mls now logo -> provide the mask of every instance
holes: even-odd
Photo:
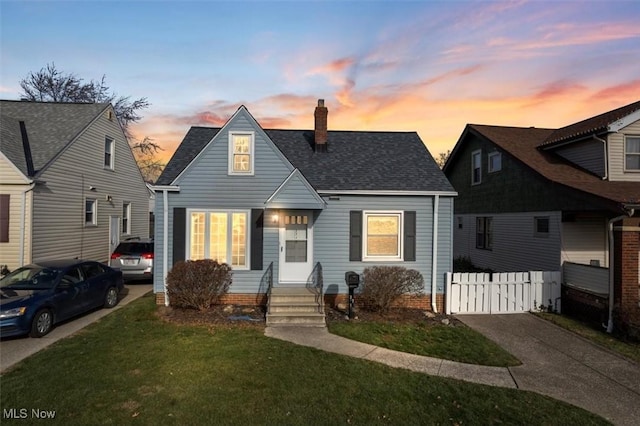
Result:
[[[25,408],[18,409],[16,408],[12,408],[10,409],[3,409],[3,418],[8,419],[25,419],[29,418],[40,419],[53,419],[56,415],[56,411],[52,410],[47,410],[33,409],[29,410]]]

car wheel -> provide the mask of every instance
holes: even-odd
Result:
[[[118,292],[116,288],[117,287],[109,287],[106,293],[104,303],[104,307],[107,308],[112,308],[117,305],[118,301]]]
[[[53,322],[53,317],[52,312],[48,309],[42,309],[35,314],[32,324],[30,334],[31,337],[35,337],[37,338],[42,337],[50,332],[52,328]]]

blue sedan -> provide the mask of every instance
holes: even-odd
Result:
[[[123,287],[123,277],[121,272],[99,262],[74,259],[42,262],[21,267],[0,280],[0,336],[4,337],[28,334],[33,337],[41,337],[47,334],[55,324],[99,307],[112,308],[118,303],[119,294]]]

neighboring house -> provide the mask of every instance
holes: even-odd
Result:
[[[0,263],[8,265],[10,270],[31,262],[59,258],[82,258],[106,262],[121,238],[132,236],[148,237],[149,195],[126,138],[110,104],[56,103],[2,100],[0,104],[0,214]]]
[[[264,130],[244,106],[240,107],[222,128],[191,127],[157,182],[155,243],[156,247],[154,287],[159,304],[165,302],[165,275],[180,260],[209,258],[230,264],[233,269],[233,283],[225,300],[229,303],[255,303],[266,298],[264,280],[272,281],[275,287],[304,287],[308,280],[322,279],[326,300],[344,299],[347,292],[344,273],[351,271],[361,274],[365,267],[376,265],[396,265],[418,270],[425,279],[425,296],[407,300],[417,306],[429,307],[436,299],[441,310],[445,271],[451,271],[452,218],[454,190],[434,161],[416,132],[327,131],[328,110],[321,99],[315,110],[315,130]]]
[[[454,258],[467,257],[477,266],[498,271],[563,270],[563,282],[607,297],[610,291],[609,279],[615,282],[615,303],[627,312],[638,312],[640,285],[639,265],[640,215],[640,101],[559,129],[523,128],[468,124],[464,130],[443,169],[459,195],[456,200],[454,226]]]

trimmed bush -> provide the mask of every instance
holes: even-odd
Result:
[[[193,261],[183,261],[176,263],[167,276],[167,291],[170,303],[174,307],[194,309],[205,311],[218,302],[221,296],[227,293],[232,282],[232,269],[226,262],[221,264],[214,260],[206,259]]]
[[[416,270],[398,266],[374,266],[363,269],[363,282],[361,294],[361,298],[364,303],[364,308],[373,311],[386,312],[397,299],[404,294],[423,294],[424,280],[421,274]]]

